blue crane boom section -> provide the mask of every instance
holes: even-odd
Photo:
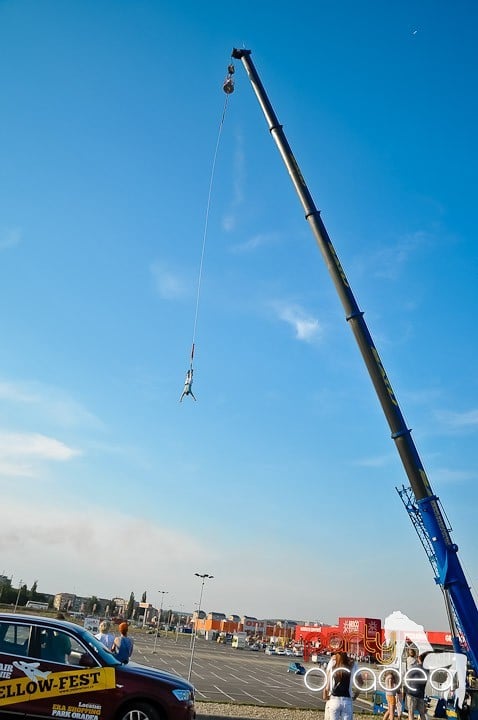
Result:
[[[410,483],[413,498],[401,496],[417,528],[435,571],[435,580],[444,592],[445,600],[451,607],[450,621],[453,617],[458,627],[451,627],[455,649],[463,646],[476,673],[478,674],[478,611],[468,583],[458,557],[458,547],[452,540],[449,527],[437,496],[433,492],[413,439],[404,419],[392,387],[364,319],[363,313],[359,308],[339,259],[284,133],[270,102],[251,58],[251,50],[233,48],[232,57],[242,62],[265,117],[270,131],[289,174],[305,213],[305,217],[311,228],[345,311],[345,316],[355,337],[391,431],[391,434]]]

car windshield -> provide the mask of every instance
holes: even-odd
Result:
[[[78,628],[78,632],[84,643],[94,650],[95,653],[100,656],[105,665],[110,666],[117,666],[122,664],[116,658],[92,633],[82,628]]]

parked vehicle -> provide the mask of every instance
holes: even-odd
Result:
[[[304,675],[306,671],[305,667],[302,664],[298,662],[291,662],[287,668],[287,672],[302,675]]]
[[[320,665],[324,667],[328,664],[331,658],[331,656],[326,654],[316,653],[315,653],[311,655],[311,661]]]
[[[246,647],[247,633],[243,632],[238,632],[233,635],[232,640],[231,647],[234,648],[239,649],[243,649]]]
[[[76,624],[43,617],[13,614],[0,614],[0,665],[1,671],[0,692],[0,720],[6,720],[12,717],[40,720],[48,718],[76,718],[80,720],[195,720],[194,689],[189,682],[171,674],[134,663],[122,664],[86,629]]]

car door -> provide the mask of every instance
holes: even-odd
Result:
[[[107,692],[103,691],[114,686],[114,668],[102,668],[80,639],[62,628],[10,620],[5,622],[0,621],[0,656],[7,667],[8,678],[0,681],[0,718],[14,715],[41,718],[64,718],[70,720],[99,720],[107,716],[106,707]]]
[[[20,666],[28,659],[30,639],[32,632],[32,626],[28,623],[13,622],[8,619],[0,619],[0,718],[22,717],[26,714],[27,697],[22,684],[25,675]]]
[[[41,626],[40,624],[31,631],[30,655],[35,668],[37,688],[29,701],[28,712],[29,717],[46,718],[63,718],[69,720],[99,720],[107,716],[106,707],[107,695],[104,691],[115,686],[115,669],[102,667],[79,637],[61,627]]]

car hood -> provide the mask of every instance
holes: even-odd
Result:
[[[116,667],[117,674],[125,673],[158,680],[168,683],[173,687],[180,688],[187,688],[194,692],[193,686],[188,682],[179,676],[154,668],[133,662],[129,662],[127,665],[123,665],[120,667]]]

